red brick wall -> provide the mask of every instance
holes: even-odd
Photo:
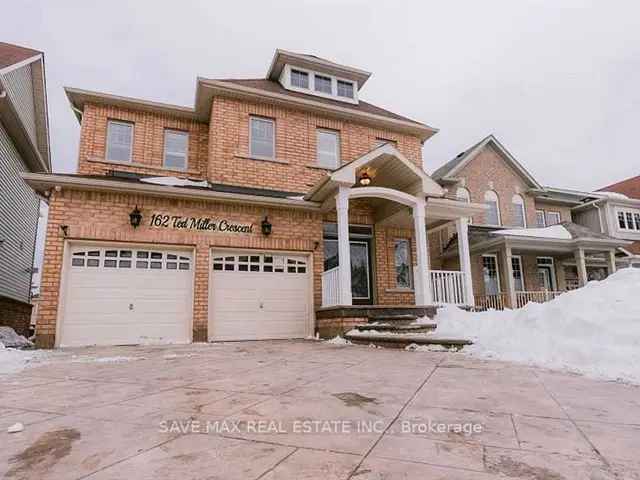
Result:
[[[361,124],[323,117],[308,112],[220,97],[215,97],[212,105],[209,138],[209,180],[215,182],[299,192],[306,192],[325,174],[326,170],[315,167],[316,155],[316,128],[324,128],[340,131],[341,159],[344,164],[374,148],[378,137],[396,141],[398,149],[410,160],[422,167],[421,142],[417,137],[371,127]],[[276,161],[256,160],[249,158],[249,119],[251,115],[263,116],[275,119],[276,143]]]
[[[27,337],[29,337],[29,330],[31,317],[32,305],[24,303],[5,297],[0,297],[0,326],[7,326],[12,328],[20,335]]]
[[[84,108],[80,140],[78,174],[104,174],[109,170],[117,170],[152,175],[178,175],[196,178],[205,178],[208,158],[208,124],[154,113],[130,110],[117,107],[88,104]],[[106,148],[107,124],[109,120],[120,120],[134,123],[132,164],[110,162],[106,161]],[[164,129],[175,129],[189,132],[188,162],[186,171],[167,170],[163,167],[164,153]]]

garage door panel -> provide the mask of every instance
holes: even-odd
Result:
[[[65,281],[64,313],[61,324],[60,346],[134,344],[147,342],[186,343],[190,341],[190,329],[192,310],[192,283],[193,267],[190,252],[155,249],[141,249],[118,247],[77,246],[71,249]]]
[[[279,255],[261,252],[214,252],[210,285],[209,335],[212,340],[299,338],[306,336],[310,311],[310,272],[308,271],[307,258],[299,255]]]

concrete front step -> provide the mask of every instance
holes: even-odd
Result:
[[[418,316],[411,314],[383,314],[369,317],[369,323],[392,323],[398,325],[408,325],[413,323],[417,320]]]
[[[367,331],[374,330],[382,332],[399,333],[397,334],[406,333],[424,333],[434,331],[438,325],[434,323],[422,324],[406,324],[378,323],[370,323],[353,326],[354,328],[360,331]]]
[[[344,338],[355,344],[372,344],[379,346],[393,348],[404,348],[412,344],[419,345],[439,345],[445,348],[455,350],[460,350],[466,345],[471,345],[473,342],[467,339],[438,337],[436,335],[414,334],[367,333],[365,332],[352,332],[345,334]]]

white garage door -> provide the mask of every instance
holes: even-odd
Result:
[[[192,252],[150,248],[73,246],[67,259],[63,310],[59,346],[114,345],[148,343],[189,343],[191,335],[193,266]]]
[[[307,256],[279,255],[267,253],[245,252],[237,253],[213,252],[209,320],[209,340],[246,340],[269,339],[302,338],[309,334],[310,296],[310,273]]]

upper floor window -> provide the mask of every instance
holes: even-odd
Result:
[[[549,226],[553,225],[558,224],[561,222],[561,217],[560,212],[554,211],[547,211],[546,214],[546,225]]]
[[[275,157],[275,122],[274,120],[261,117],[250,117],[250,156],[259,158],[274,159]]]
[[[536,223],[537,227],[542,228],[546,226],[545,218],[545,214],[544,210],[536,210]]]
[[[618,225],[621,230],[629,230],[636,231],[640,232],[640,211],[628,210],[617,210]]]
[[[491,225],[501,225],[500,215],[499,200],[497,194],[492,190],[488,190],[485,194],[484,199],[485,203],[488,207],[486,214],[486,224]]]
[[[337,95],[341,97],[353,98],[354,94],[354,90],[353,83],[351,82],[341,80],[337,80]]]
[[[340,161],[340,144],[339,133],[335,131],[321,129],[317,129],[317,164],[321,167],[331,169],[335,169],[339,167]]]
[[[188,146],[189,135],[187,132],[165,129],[164,146],[164,166],[168,168],[184,170],[187,168]]]
[[[326,76],[315,74],[314,77],[314,86],[315,90],[319,92],[324,93],[331,95],[332,93],[332,82],[331,78]]]
[[[516,194],[512,197],[513,213],[513,221],[515,226],[522,227],[526,227],[526,216],[525,209],[524,200],[521,195]]]
[[[395,258],[396,280],[396,286],[399,288],[411,289],[412,285],[411,265],[410,256],[411,252],[410,243],[408,239],[395,239]]]
[[[309,74],[303,71],[292,69],[291,72],[291,85],[295,87],[302,88],[306,89],[309,88]]]
[[[107,126],[107,134],[106,157],[107,160],[122,162],[132,162],[133,123],[110,120]]]

